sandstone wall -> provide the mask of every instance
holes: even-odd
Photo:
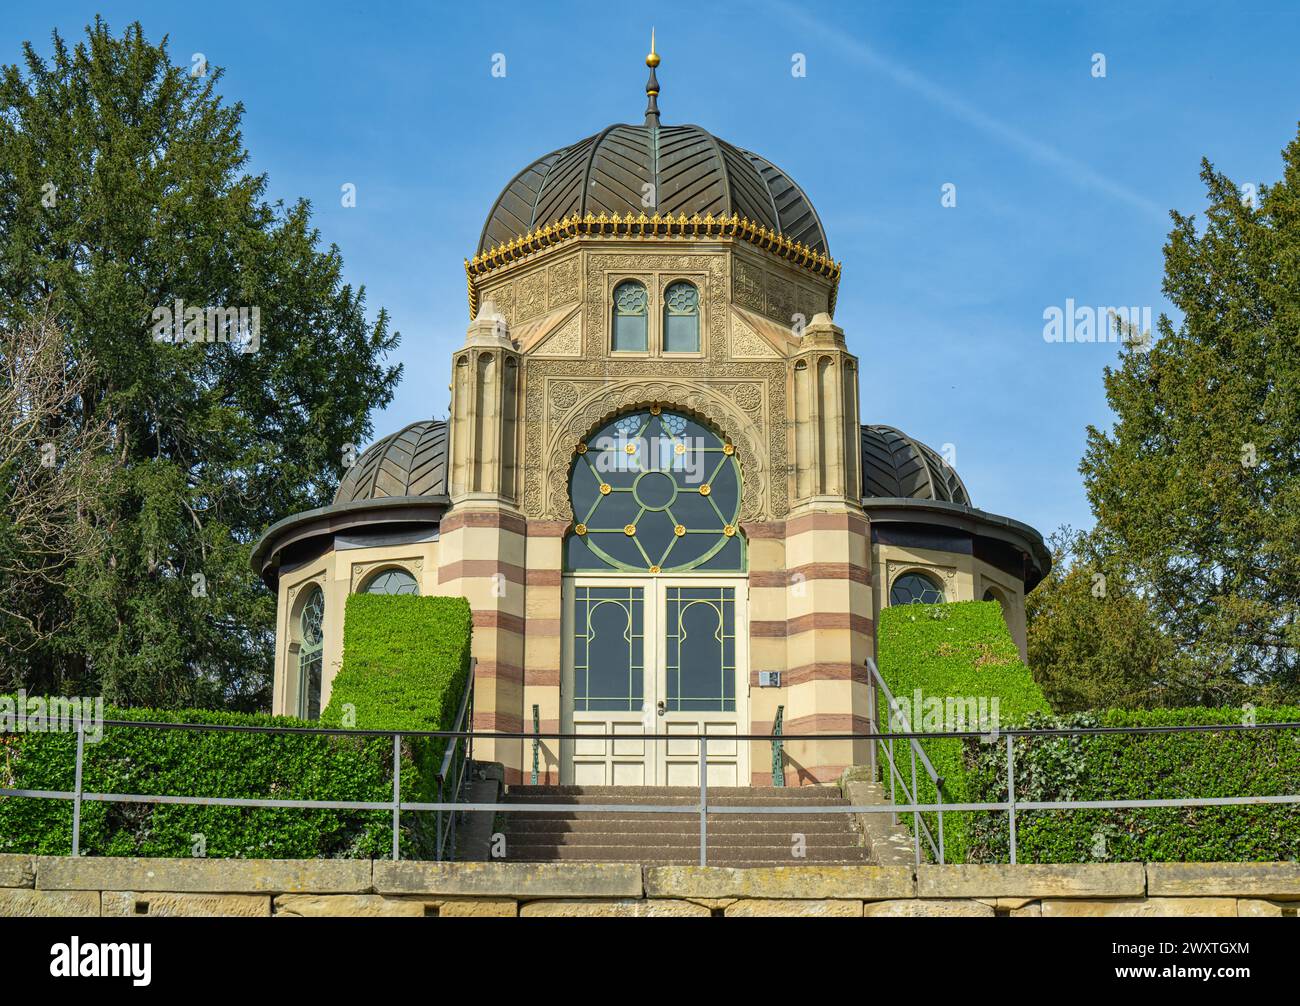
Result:
[[[586,864],[434,863],[413,861],[120,859],[0,855],[0,916],[243,916],[247,917],[378,916],[416,917],[515,916],[728,916],[857,917],[894,916],[1059,917],[1082,916],[1296,916],[1300,906],[1300,863],[1271,863],[784,867],[745,869],[718,867],[643,867],[633,864]]]

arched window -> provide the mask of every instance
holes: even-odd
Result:
[[[570,497],[576,524],[566,543],[566,565],[569,570],[613,569],[656,573],[690,570],[739,571],[745,568],[745,544],[737,526],[742,497],[741,474],[735,447],[712,430],[689,417],[654,406],[615,418],[577,446],[570,478]]]
[[[298,662],[299,714],[301,718],[309,720],[319,719],[321,709],[323,653],[323,631],[324,597],[320,587],[312,586],[301,607],[298,619],[299,647]]]
[[[890,592],[890,605],[896,605],[922,603],[927,604],[944,603],[945,597],[942,588],[929,576],[916,572],[907,572],[895,580]]]
[[[419,589],[416,579],[404,569],[398,568],[389,568],[374,575],[367,581],[363,589],[363,593],[393,595],[419,595]]]
[[[690,282],[681,281],[671,284],[665,291],[663,314],[664,352],[698,352],[700,348],[699,309],[699,297],[697,288]]]
[[[636,281],[624,281],[614,289],[611,345],[612,351],[635,352],[646,352],[648,347],[648,295],[644,285]]]

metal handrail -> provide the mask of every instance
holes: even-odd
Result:
[[[914,806],[918,803],[917,766],[918,757],[935,788],[937,801],[941,809],[943,803],[943,779],[934,768],[919,741],[912,733],[912,725],[898,704],[880,673],[873,659],[868,658],[866,662],[875,687],[879,688],[885,696],[890,713],[889,726],[900,723],[907,729],[911,765],[911,789],[895,764],[893,738],[886,743],[877,741],[885,756],[889,770],[891,804],[897,804],[896,782],[909,804]],[[913,811],[914,854],[917,865],[921,863],[921,848],[920,839],[924,837],[934,859],[941,864],[945,861],[943,825],[943,810],[938,811],[938,836],[937,841],[927,822],[922,818],[920,811]],[[876,704],[873,700],[869,705],[869,720],[874,732],[878,727]],[[899,823],[895,814],[894,823]]]
[[[454,809],[448,812],[448,820],[445,829],[443,823],[443,811],[437,811],[435,819],[435,860],[440,861],[455,856],[458,813]],[[459,763],[450,792],[450,803],[456,804],[463,790],[472,762],[473,730],[464,737],[464,751]],[[460,731],[468,724],[472,726],[472,715],[476,660],[471,658],[468,676],[455,722],[456,731]],[[462,746],[460,737],[454,739],[447,745],[437,777],[439,804],[447,799],[447,781],[457,754]],[[393,845],[393,858],[397,859],[398,838],[395,834]]]
[[[785,787],[783,745],[782,737],[784,705],[778,705],[774,720],[772,736],[772,783],[774,787]]]
[[[531,784],[537,786],[539,777],[541,739],[540,738],[540,709],[539,704],[533,704],[532,708],[533,728]]]
[[[581,805],[583,812],[606,812],[698,815],[700,822],[700,863],[707,864],[707,817],[718,814],[908,814],[914,816],[914,848],[919,864],[923,837],[941,863],[943,859],[942,816],[937,845],[920,815],[947,811],[1008,813],[1010,863],[1017,860],[1016,811],[1217,807],[1257,805],[1300,805],[1300,794],[1229,797],[1156,798],[1140,800],[1036,801],[1016,800],[1013,738],[1131,734],[1300,730],[1300,723],[1203,724],[1159,727],[1114,727],[1020,728],[997,731],[1007,737],[1007,800],[984,802],[944,803],[941,790],[943,781],[917,743],[912,755],[913,778],[910,791],[894,760],[893,743],[899,740],[977,738],[989,739],[988,731],[956,731],[943,733],[883,732],[785,735],[785,739],[872,741],[883,747],[889,760],[891,791],[900,783],[909,800],[906,804],[749,806],[721,806],[708,803],[708,741],[771,741],[772,735],[578,734],[556,731],[528,733],[463,729],[444,731],[367,730],[105,720],[96,725],[153,729],[240,731],[270,734],[308,734],[391,738],[395,755],[392,800],[350,801],[232,798],[83,792],[85,726],[77,720],[77,768],[74,791],[0,788],[0,797],[66,800],[74,803],[72,853],[79,856],[80,807],[83,802],[148,803],[256,808],[368,811],[390,811],[393,815],[392,859],[400,859],[399,824],[402,812],[433,812],[450,814],[449,832],[454,836],[456,815],[474,812],[544,813],[573,812],[573,803],[470,803],[459,798],[471,764],[473,738],[517,740],[528,738],[698,741],[700,750],[700,803],[688,805],[633,804]],[[403,738],[439,737],[464,741],[464,757],[448,799],[445,785],[453,763],[445,752],[438,802],[405,801],[401,799],[400,743]],[[937,803],[917,802],[915,764],[919,760],[936,786]],[[472,674],[457,724],[464,727],[472,711]],[[871,661],[869,665],[893,708],[897,707]],[[878,728],[873,700],[870,724]]]

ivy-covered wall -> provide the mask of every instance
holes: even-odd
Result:
[[[1230,797],[1300,793],[1300,730],[1233,731],[1020,738],[1015,739],[1016,799],[1039,801]],[[1017,812],[1017,861],[1063,863],[1143,861],[1148,862],[1295,861],[1300,854],[1300,809],[1294,805]],[[1192,708],[1144,711],[1108,710],[1060,718],[1032,716],[1029,726],[1161,726],[1184,725],[1300,722],[1300,707],[1245,709]],[[967,742],[964,753],[968,791],[976,801],[1006,800],[1006,753]],[[1006,814],[980,814],[968,833],[967,855],[970,862],[1007,862],[1009,841]]]
[[[1016,797],[1023,801],[1145,799],[1300,794],[1300,730],[1223,731],[1015,738]],[[881,611],[879,670],[897,698],[914,703],[917,688],[924,698],[998,697],[998,727],[1227,725],[1300,722],[1300,708],[1107,710],[1057,718],[1016,652],[995,602],[895,606]],[[1017,812],[1017,858],[1019,862],[1295,861],[1300,854],[1300,808],[1286,804],[1207,808]],[[1007,798],[1006,739],[925,739],[923,746],[944,783],[944,802],[1001,802]],[[944,814],[945,858],[949,863],[1009,861],[1008,815],[999,811]],[[939,733],[955,728],[952,723],[930,721],[922,707],[913,718],[913,730]],[[906,742],[894,742],[904,776],[911,779]],[[934,802],[935,789],[919,771],[920,801]],[[925,815],[931,831],[937,830],[937,815]]]

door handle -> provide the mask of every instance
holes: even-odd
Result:
[[[665,701],[660,699],[657,703],[657,715],[661,717],[665,715],[666,709]]]

